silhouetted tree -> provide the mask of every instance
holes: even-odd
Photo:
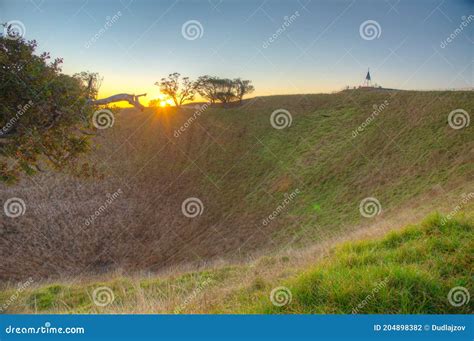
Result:
[[[218,78],[206,75],[204,76],[200,76],[196,82],[196,89],[200,96],[206,99],[211,103],[215,103],[218,99],[217,97],[218,89]]]
[[[207,76],[200,76],[196,82],[196,89],[200,95],[212,103],[219,101],[225,104],[238,100],[240,103],[245,95],[254,91],[254,88],[249,80],[242,80],[239,78],[232,80],[224,78],[220,78],[206,75]]]
[[[236,90],[236,96],[241,104],[243,97],[247,94],[252,93],[255,89],[250,80],[243,80],[239,78],[233,80]]]
[[[169,74],[167,78],[162,78],[160,82],[157,82],[154,84],[160,87],[160,92],[165,95],[171,98],[177,107],[179,107],[187,101],[193,101],[196,90],[195,83],[191,81],[188,77],[184,77],[180,80],[181,75],[178,73]]]
[[[227,104],[237,99],[236,87],[234,82],[232,80],[228,79],[217,79],[217,92],[216,96],[218,100],[222,102],[223,104]]]

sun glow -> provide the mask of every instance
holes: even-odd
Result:
[[[174,103],[172,99],[165,99],[166,100],[162,100],[160,103],[160,106],[163,107],[170,106],[174,105]]]
[[[154,106],[165,107],[174,106],[174,104],[173,100],[167,97],[167,96],[160,93],[156,98],[149,101],[149,106]]]

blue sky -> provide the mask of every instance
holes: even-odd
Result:
[[[206,1],[176,1],[128,0],[116,1],[0,0],[0,21],[20,20],[26,28],[25,38],[38,40],[40,51],[50,51],[53,56],[64,57],[64,72],[71,73],[86,70],[98,72],[104,76],[102,95],[108,95],[116,92],[149,93],[148,99],[154,98],[160,93],[154,83],[162,77],[176,71],[193,78],[204,74],[251,79],[256,87],[256,95],[329,92],[339,90],[347,85],[360,85],[369,66],[374,81],[386,87],[410,89],[464,88],[473,86],[473,62],[474,20],[469,22],[444,48],[440,46],[474,11],[474,1],[393,0],[389,1],[262,1]],[[203,36],[191,41],[182,36],[182,25],[191,20],[199,21]],[[380,29],[375,39],[367,40],[360,35],[360,26],[368,20],[376,21]],[[118,13],[122,15],[87,48],[88,43],[104,26],[107,20]],[[292,14],[294,19],[272,43],[263,47]]]

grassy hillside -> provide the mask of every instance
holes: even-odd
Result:
[[[445,223],[439,216],[433,216],[419,225],[409,226],[402,231],[392,232],[382,239],[347,243],[335,249],[333,254],[315,267],[308,270],[302,275],[286,283],[292,294],[292,302],[282,307],[275,306],[265,300],[258,309],[251,305],[250,311],[258,311],[268,313],[375,313],[382,314],[391,313],[414,314],[423,313],[427,314],[446,313],[472,313],[474,308],[472,301],[458,307],[451,305],[447,298],[449,291],[455,287],[462,286],[472,292],[472,270],[474,266],[474,256],[471,252],[474,248],[473,223],[450,220]]]
[[[310,262],[298,265],[293,256],[265,257],[251,264],[240,266],[225,266],[204,271],[150,278],[128,278],[120,276],[104,281],[92,281],[70,284],[54,283],[30,287],[23,290],[8,290],[0,293],[0,302],[13,302],[5,310],[10,313],[248,313],[455,313],[471,313],[474,307],[472,301],[456,306],[449,303],[448,296],[450,289],[461,286],[472,292],[472,270],[474,263],[472,252],[474,245],[474,220],[459,214],[457,218],[447,220],[438,215],[433,215],[420,224],[409,226],[400,231],[390,233],[383,238],[344,243],[330,250],[329,254],[320,261],[313,262],[309,253],[298,255]],[[105,307],[94,304],[94,292],[99,288],[108,288],[114,297]],[[281,286],[291,300],[281,292],[272,296],[271,291]],[[278,303],[285,304],[281,306],[273,305],[270,296]]]
[[[176,267],[207,267],[214,262],[245,262],[261,254],[270,255],[317,244],[352,233],[366,226],[384,223],[410,208],[418,216],[405,219],[410,222],[434,208],[448,211],[457,205],[461,194],[473,191],[473,142],[472,125],[460,130],[451,129],[447,121],[448,115],[454,108],[474,112],[474,96],[472,92],[346,91],[336,94],[304,95],[262,97],[246,101],[244,106],[226,109],[212,106],[197,116],[193,110],[147,110],[142,113],[127,109],[117,113],[114,126],[99,133],[91,157],[103,176],[89,179],[77,179],[50,173],[26,180],[17,186],[0,188],[1,200],[14,196],[25,199],[27,208],[25,215],[17,219],[2,219],[0,225],[0,279],[4,282],[24,280],[31,276],[37,281],[100,276],[113,272],[153,276],[158,271],[172,271]],[[194,219],[182,215],[181,204],[189,197],[198,197],[204,205],[203,213]],[[369,197],[375,197],[381,204],[380,214],[372,218],[363,217],[359,210],[360,201]],[[283,129],[272,128],[270,116],[277,109],[286,109],[292,116],[292,125]],[[89,223],[85,222],[119,189],[121,194]],[[353,131],[365,123],[365,128],[354,137]]]

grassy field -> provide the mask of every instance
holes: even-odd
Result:
[[[298,254],[307,262],[295,267],[295,255],[262,258],[252,264],[236,266],[224,266],[204,271],[151,278],[129,278],[120,276],[104,281],[91,281],[74,285],[56,283],[17,290],[8,290],[0,293],[0,300],[11,303],[5,310],[10,313],[249,313],[348,313],[472,313],[474,306],[471,300],[457,307],[449,303],[448,294],[452,288],[463,287],[472,292],[472,270],[474,263],[472,252],[474,244],[474,219],[460,214],[458,218],[448,220],[435,213],[420,224],[406,227],[400,231],[395,231],[382,238],[343,243],[334,248],[322,259],[312,264],[310,253]],[[94,291],[98,288],[107,288],[112,295],[103,307],[94,303]]]
[[[381,237],[383,233],[420,220],[430,212],[437,211],[447,214],[460,203],[463,195],[474,192],[474,141],[471,126],[456,131],[448,125],[448,113],[461,107],[468,112],[474,112],[474,95],[470,92],[365,91],[354,90],[330,94],[259,97],[232,108],[210,107],[197,114],[197,109],[146,109],[143,113],[128,109],[116,112],[114,126],[97,135],[90,158],[99,168],[100,177],[79,179],[47,172],[12,187],[0,187],[1,200],[13,196],[23,198],[27,208],[24,217],[0,221],[0,277],[3,298],[8,297],[18,281],[34,280],[30,289],[39,292],[20,304],[9,305],[8,311],[161,312],[173,311],[197,290],[206,302],[186,304],[185,312],[281,311],[255,302],[222,307],[225,294],[237,295],[243,283],[255,289],[261,297],[267,297],[264,291],[314,265],[337,243],[371,237]],[[349,305],[318,307],[318,298],[306,305],[297,298],[306,291],[302,280],[293,294],[294,305],[282,308],[308,311],[348,309]],[[102,280],[114,291],[115,303],[104,309],[90,303],[93,291]],[[203,213],[194,219],[182,215],[181,205],[188,197],[198,197],[203,203]],[[271,113],[283,108],[291,114],[291,126],[275,130],[270,121]],[[380,204],[379,214],[371,218],[362,216],[358,205],[366,198],[376,198]],[[92,222],[86,222],[115,193],[120,193]],[[219,294],[212,297],[207,291],[217,286]],[[147,282],[157,293],[150,295],[147,290]],[[214,276],[211,282],[205,282],[207,275]],[[447,282],[438,288],[444,291]],[[374,275],[367,281],[379,279]]]
[[[281,308],[261,300],[261,308],[250,307],[250,311],[258,311],[268,313],[310,313],[314,314],[329,313],[371,313],[384,314],[388,313],[409,314],[472,313],[474,306],[472,302],[458,307],[451,305],[446,297],[452,288],[460,286],[465,287],[472,291],[472,271],[474,264],[474,257],[472,253],[474,246],[474,226],[472,222],[457,221],[451,220],[444,224],[440,217],[435,215],[418,225],[409,226],[400,232],[391,232],[381,240],[346,243],[334,250],[333,254],[315,267],[293,280],[287,281],[286,286],[291,289],[293,300]]]

